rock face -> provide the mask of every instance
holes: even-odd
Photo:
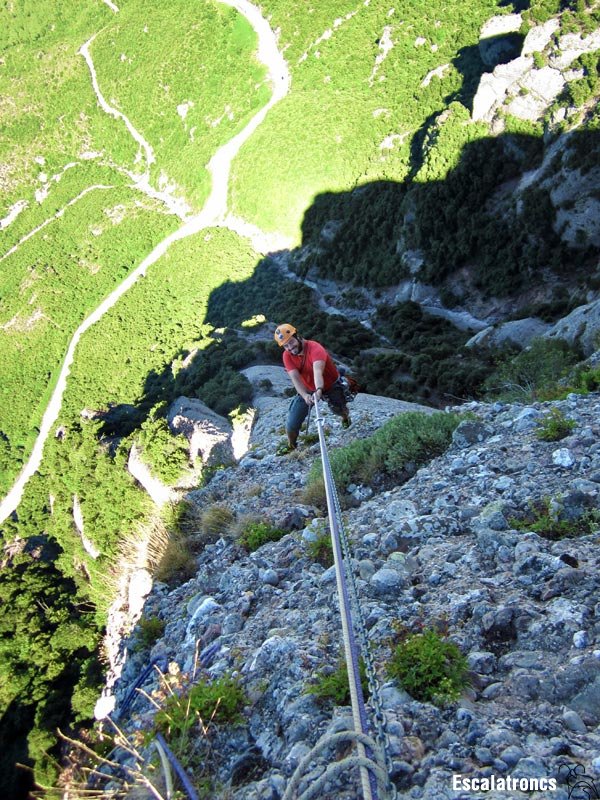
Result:
[[[496,326],[489,326],[476,334],[467,341],[466,347],[479,346],[498,347],[507,342],[522,347],[529,345],[534,338],[542,336],[549,331],[550,325],[536,318],[528,318],[502,323]]]
[[[479,50],[482,61],[488,67],[494,67],[513,53],[515,47],[508,35],[519,31],[522,23],[521,14],[509,14],[490,18],[482,27],[479,42]]]
[[[484,63],[494,67],[493,72],[483,74],[473,102],[472,118],[476,121],[492,121],[501,108],[524,120],[535,121],[539,120],[568,82],[580,76],[566,72],[576,59],[585,53],[594,52],[600,48],[600,30],[585,36],[578,34],[567,34],[559,37],[557,44],[552,43],[559,26],[559,20],[554,18],[530,30],[524,40],[520,56],[506,63],[499,63],[511,48],[505,35],[520,28],[520,14],[493,18],[484,25],[480,38],[480,51]],[[548,63],[537,67],[534,57],[536,53],[544,53]]]
[[[558,787],[551,797],[567,800],[569,788],[562,778],[565,767],[581,765],[591,780],[600,783],[600,625],[599,620],[600,394],[529,406],[473,403],[455,410],[473,415],[458,426],[448,451],[416,471],[409,481],[377,495],[376,484],[355,499],[343,518],[351,544],[358,594],[387,721],[391,774],[401,796],[426,800],[463,797],[453,789],[453,773],[480,779],[555,779]],[[208,486],[189,495],[200,508],[224,502],[237,517],[250,513],[273,524],[290,514],[289,534],[249,554],[228,538],[207,546],[197,558],[197,576],[175,589],[156,585],[146,603],[144,615],[163,619],[166,629],[151,651],[138,648],[126,664],[116,689],[118,709],[139,675],[155,658],[170,662],[172,674],[193,673],[199,652],[205,677],[237,673],[249,698],[240,728],[222,728],[210,741],[212,768],[228,798],[235,800],[275,800],[281,798],[294,768],[320,737],[352,725],[349,707],[322,706],[305,690],[318,673],[336,664],[342,643],[334,573],[310,556],[309,543],[328,522],[298,495],[318,454],[315,443],[290,456],[274,456],[286,401],[273,399],[274,406],[264,412],[253,447],[236,467],[218,472]],[[416,631],[432,627],[444,630],[468,657],[472,682],[459,701],[442,708],[416,701],[387,676],[386,665],[399,628]],[[352,428],[342,431],[339,420],[326,413],[325,424],[330,452],[356,438],[367,436],[400,409],[391,401],[359,395],[352,409]],[[553,408],[575,422],[573,433],[558,442],[541,441],[536,435],[539,421]],[[140,696],[119,722],[127,731],[151,728],[155,709]],[[347,774],[331,779],[319,797],[351,800],[361,794],[355,776]],[[562,524],[553,537],[527,517],[535,505]],[[307,789],[336,754],[315,755],[300,786]],[[548,792],[524,792],[513,782],[514,790],[484,792],[491,800],[549,797]],[[150,695],[161,682],[152,671],[140,687]],[[200,742],[192,771],[203,762]],[[532,521],[517,529],[515,519]]]
[[[572,344],[579,343],[586,357],[592,355],[597,348],[598,338],[600,331],[600,299],[589,304],[577,308],[551,328],[545,335],[548,338],[557,338],[567,341]]]
[[[200,400],[187,398],[182,396],[176,399],[168,409],[167,418],[171,431],[176,434],[183,434],[188,440],[190,444],[190,459],[192,463],[197,458],[201,458],[204,465],[211,466],[230,464],[234,462],[234,456],[231,441],[232,427],[228,420],[213,411]]]
[[[153,475],[148,466],[143,460],[137,446],[133,445],[130,450],[127,465],[130,473],[141,485],[155,504],[161,506],[166,503],[175,501],[177,495],[172,488],[167,486],[158,478]]]

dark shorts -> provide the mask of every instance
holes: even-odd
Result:
[[[310,407],[298,393],[292,399],[289,406],[286,425],[286,430],[292,432],[299,433],[300,429],[308,414]],[[323,396],[329,407],[334,414],[341,416],[348,411],[345,400],[342,386],[336,381],[328,391],[324,392]]]

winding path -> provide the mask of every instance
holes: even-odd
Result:
[[[275,247],[282,246],[278,241],[266,238],[255,228],[232,216],[227,217],[227,202],[229,175],[232,161],[242,146],[264,120],[270,109],[289,92],[290,76],[285,60],[278,49],[275,35],[258,9],[247,0],[218,0],[230,6],[246,17],[258,35],[258,58],[268,69],[273,91],[270,101],[253,116],[244,129],[217,151],[208,164],[208,169],[211,176],[211,192],[200,213],[190,218],[177,230],[160,242],[142,262],[78,327],[69,344],[56,385],[42,419],[39,432],[30,456],[12,487],[0,503],[0,522],[4,521],[19,505],[26,483],[38,469],[42,459],[44,444],[59,414],[70,369],[80,337],[112,307],[149,267],[165,254],[173,243],[195,234],[208,226],[223,226],[250,236],[257,250],[266,250],[270,241]],[[92,74],[92,82],[100,105],[110,115],[118,114],[145,153],[147,164],[153,160],[152,148],[135,129],[126,117],[109,106],[101,95],[89,53],[90,40],[80,49]]]

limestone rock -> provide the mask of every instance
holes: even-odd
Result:
[[[167,418],[171,431],[176,434],[182,434],[188,439],[190,446],[190,462],[199,457],[206,466],[215,466],[234,463],[234,457],[231,439],[232,433],[232,426],[228,420],[214,412],[200,400],[188,398],[181,396],[172,403],[167,412]]]
[[[474,121],[491,121],[497,106],[502,104],[508,92],[533,67],[533,58],[529,56],[521,56],[506,64],[498,65],[492,73],[485,73],[481,78],[478,89],[473,100],[473,106],[472,117]]]
[[[527,318],[519,320],[515,320],[484,328],[469,339],[466,343],[466,347],[485,346],[494,348],[508,342],[524,348],[535,338],[542,336],[549,331],[550,325],[536,318]]]
[[[521,26],[522,19],[520,14],[497,15],[486,21],[481,29],[479,43],[479,50],[482,61],[486,66],[493,67],[512,54],[514,50],[514,44],[508,35],[518,32]]]
[[[551,339],[562,339],[572,344],[579,343],[585,355],[590,356],[596,349],[595,345],[600,328],[600,299],[575,309],[567,316],[554,325],[545,333],[545,337]]]

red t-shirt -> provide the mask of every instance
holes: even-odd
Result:
[[[314,381],[314,376],[313,365],[315,361],[325,361],[325,365],[323,373],[324,381],[324,390],[328,391],[339,377],[339,373],[331,357],[323,346],[319,343],[313,340],[305,340],[303,342],[303,352],[296,356],[287,351],[283,351],[283,363],[286,371],[290,372],[297,369],[308,390],[312,392],[316,389]]]

